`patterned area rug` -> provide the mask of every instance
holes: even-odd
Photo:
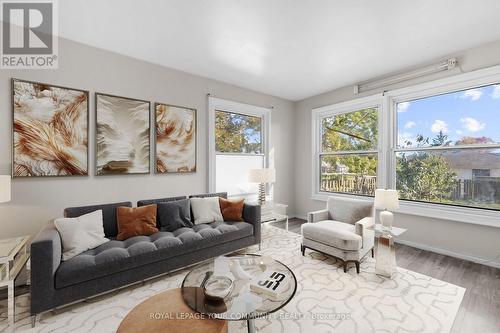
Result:
[[[307,249],[305,258],[300,253],[300,235],[267,225],[263,229],[263,243],[261,254],[268,255],[283,262],[293,270],[298,280],[296,296],[281,310],[265,318],[255,320],[258,332],[308,332],[449,332],[452,326],[466,289],[414,272],[399,268],[393,280],[382,278],[374,274],[374,261],[371,257],[361,262],[361,271],[358,275],[353,267],[345,274],[338,260]],[[29,295],[23,295],[16,298],[16,317],[15,332],[114,332],[123,318],[133,307],[149,297],[163,290],[179,287],[188,270],[183,270],[150,280],[145,283],[129,287],[42,315],[35,328],[31,329],[29,318]],[[1,300],[0,305],[0,332],[13,331],[7,326],[6,313],[6,300]],[[246,332],[246,322],[230,322],[229,332]],[[245,250],[250,253],[257,253],[257,246]]]

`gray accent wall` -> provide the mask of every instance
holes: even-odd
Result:
[[[500,267],[500,222],[498,228],[445,220],[410,215],[396,214],[395,219],[395,225],[409,229],[406,233],[401,236],[400,240],[409,245],[432,251],[455,256]],[[382,90],[374,90],[364,94],[354,95],[353,86],[349,86],[305,99],[296,103],[295,136],[294,146],[296,151],[295,160],[295,197],[293,206],[297,216],[306,217],[307,212],[326,208],[326,202],[311,199],[312,192],[311,185],[312,170],[311,159],[312,154],[311,129],[311,113],[312,109],[382,92]],[[430,77],[392,86],[388,89],[395,89],[460,73],[460,71],[467,72],[500,64],[500,41],[469,50],[448,55],[457,56],[461,67],[447,73],[436,74]]]
[[[273,106],[271,130],[271,161],[276,168],[277,180],[274,186],[274,194],[277,202],[289,204],[293,201],[293,149],[293,135],[291,130],[294,126],[294,104],[289,101],[149,63],[67,40],[61,39],[59,43],[59,70],[0,70],[0,174],[11,174],[11,90],[10,81],[12,77],[81,89],[90,90],[90,137],[90,177],[13,179],[12,202],[0,204],[0,238],[37,233],[46,221],[61,216],[65,207],[146,199],[203,193],[207,191],[207,92],[217,97],[265,107]],[[198,126],[197,139],[197,172],[193,174],[94,176],[94,132],[95,92],[110,94],[189,107],[197,109]]]

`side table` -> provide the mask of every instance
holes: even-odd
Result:
[[[263,206],[261,206],[261,223],[274,222],[279,222],[284,221],[285,223],[286,231],[288,231],[288,216],[286,210],[288,206],[283,204],[280,204],[267,201],[269,202],[265,202]]]
[[[385,229],[382,225],[378,224],[374,224],[372,228],[375,232],[376,237],[378,238],[375,259],[375,273],[385,277],[392,278],[393,273],[397,270],[396,258],[395,253],[394,238],[399,236],[404,233],[406,229],[394,227],[390,229]]]
[[[0,240],[0,287],[4,287],[7,286],[8,290],[8,319],[9,325],[13,326],[15,319],[15,297],[14,292],[15,284],[15,280],[26,264],[30,256],[27,250],[27,246],[30,236],[23,236],[9,239]]]

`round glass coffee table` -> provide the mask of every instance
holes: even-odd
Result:
[[[232,321],[237,320],[247,320],[248,332],[255,333],[254,319],[265,316],[282,308],[292,299],[295,294],[297,286],[297,281],[293,272],[284,264],[267,256],[251,255],[241,256],[222,256],[194,267],[186,276],[182,284],[182,295],[187,305],[196,312],[207,315],[213,318]],[[224,280],[230,279],[233,283],[229,293],[222,299],[215,301],[206,297],[204,289],[207,283],[220,278]],[[263,286],[277,287],[279,293],[255,291],[255,284]],[[262,280],[263,276],[269,275],[273,277]]]

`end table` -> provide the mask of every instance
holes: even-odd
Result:
[[[15,297],[14,292],[15,284],[15,280],[26,264],[31,255],[27,252],[27,247],[30,236],[23,236],[21,237],[0,240],[0,287],[4,287],[7,286],[8,290],[8,319],[9,325],[13,326],[15,319]]]
[[[375,273],[385,277],[392,278],[393,273],[397,270],[394,241],[394,238],[399,236],[407,230],[402,228],[393,227],[389,229],[384,228],[381,224],[375,224],[371,227],[375,232],[375,234],[378,239],[376,252],[375,259]]]

